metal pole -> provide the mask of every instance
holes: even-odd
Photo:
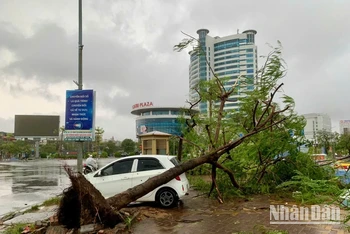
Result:
[[[78,89],[81,90],[82,90],[83,86],[82,75],[82,54],[83,50],[82,37],[82,0],[79,0],[79,59],[78,82]]]
[[[40,156],[39,152],[39,148],[40,138],[34,138],[35,144],[35,157],[37,160]]]
[[[81,90],[82,90],[83,86],[82,75],[82,55],[83,51],[82,36],[82,0],[79,0],[79,37],[78,62],[78,89]],[[78,172],[82,173],[83,149],[83,142],[81,141],[82,142],[78,142],[78,147],[77,166]]]

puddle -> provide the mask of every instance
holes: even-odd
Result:
[[[76,168],[76,160],[58,160],[52,159],[48,160],[42,159],[44,160],[36,160],[24,162],[20,161],[16,162],[0,162],[0,217],[6,213],[20,209],[26,208],[30,205],[41,203],[47,199],[62,193],[64,189],[70,185],[69,179],[62,165],[68,164],[74,171]],[[104,165],[116,159],[112,158],[100,159],[98,164]]]

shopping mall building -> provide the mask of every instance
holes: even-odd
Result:
[[[136,132],[137,136],[147,133],[151,132],[156,131],[167,133],[173,135],[181,135],[181,124],[179,120],[180,115],[186,118],[190,118],[190,108],[170,107],[154,107],[152,102],[144,102],[133,105],[131,113],[138,116],[136,119]],[[192,111],[196,110],[191,110]]]

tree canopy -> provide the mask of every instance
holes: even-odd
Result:
[[[121,147],[124,152],[128,154],[128,155],[133,154],[135,153],[136,145],[136,144],[133,140],[129,139],[124,139],[121,144]]]

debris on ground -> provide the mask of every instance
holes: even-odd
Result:
[[[43,212],[38,211],[31,213],[23,213],[7,215],[0,220],[0,234],[4,231],[12,228],[16,229],[15,233],[28,234],[45,234],[43,233],[51,234],[82,233],[98,233],[102,234],[123,233],[127,232],[131,229],[131,225],[137,221],[140,221],[140,212],[138,212],[138,209],[132,208],[126,208],[120,211],[121,216],[125,222],[119,224],[112,228],[104,228],[103,224],[97,223],[92,223],[83,225],[79,228],[74,228],[70,229],[63,226],[59,224],[57,214],[51,210]],[[41,217],[46,217],[42,220]]]

